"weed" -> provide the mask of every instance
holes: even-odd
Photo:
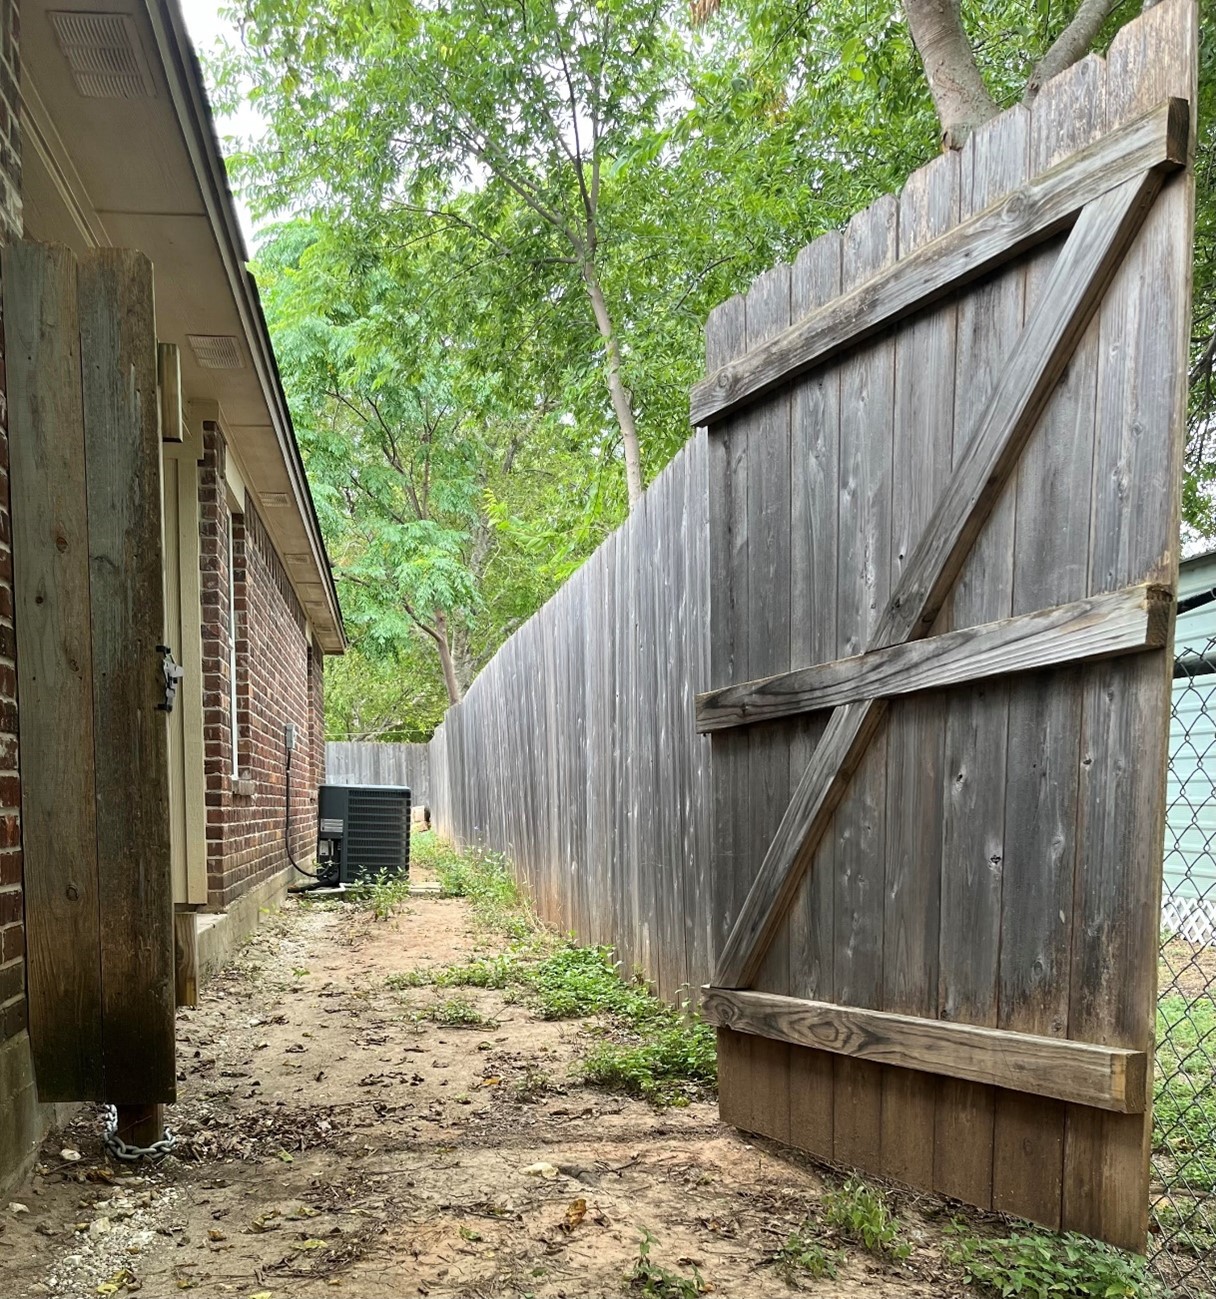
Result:
[[[791,1234],[785,1243],[776,1253],[773,1260],[780,1276],[791,1286],[796,1286],[801,1279],[831,1279],[836,1278],[840,1252],[828,1250],[816,1234],[815,1223],[808,1221],[800,1230]]]
[[[455,996],[431,1006],[424,1012],[425,1017],[444,1027],[460,1028],[493,1026],[493,1021],[488,1020],[466,997]]]
[[[525,1068],[524,1076],[514,1084],[513,1091],[516,1100],[522,1103],[533,1103],[553,1090],[553,1084],[548,1074],[529,1063]]]
[[[696,1096],[712,1090],[716,1082],[716,1044],[712,1029],[700,1022],[685,1022],[676,1011],[669,1010],[670,1018],[666,1024],[655,1023],[653,1035],[635,1044],[604,1043],[588,1053],[583,1065],[584,1079],[593,1085],[642,1097],[657,1105],[685,1106]]]
[[[1002,1238],[978,1238],[965,1235],[960,1223],[954,1229],[960,1233],[956,1244],[948,1249],[948,1257],[963,1270],[964,1279],[984,1292],[1006,1299],[1134,1299],[1146,1299],[1159,1293],[1147,1277],[1143,1260],[1077,1234],[1057,1236],[1035,1231],[1017,1232]]]
[[[403,904],[409,896],[409,875],[404,873],[383,871],[349,891],[352,900],[372,911],[376,921],[386,921],[391,917],[396,908]]]
[[[695,1299],[707,1293],[708,1289],[698,1269],[693,1265],[691,1278],[661,1267],[650,1259],[651,1246],[657,1242],[657,1238],[648,1230],[643,1228],[643,1234],[639,1243],[638,1256],[631,1271],[626,1279],[631,1290],[651,1299]]]
[[[902,1235],[899,1221],[891,1212],[881,1191],[854,1176],[842,1186],[824,1195],[822,1203],[824,1223],[842,1238],[854,1242],[872,1254],[898,1260],[909,1257],[912,1246]]]

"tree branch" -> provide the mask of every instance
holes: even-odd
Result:
[[[1074,17],[1036,65],[1027,84],[1023,102],[1029,104],[1046,82],[1085,56],[1091,49],[1106,19],[1114,8],[1115,0],[1082,0]]]
[[[902,0],[915,45],[920,55],[940,122],[943,148],[959,149],[972,130],[997,114],[997,106],[985,87],[960,16],[960,0]]]

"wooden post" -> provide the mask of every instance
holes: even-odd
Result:
[[[127,1145],[148,1148],[163,1138],[165,1130],[164,1106],[160,1104],[141,1105],[117,1105],[117,1138]]]
[[[161,463],[152,267],[146,256],[129,250],[97,249],[81,260],[78,273],[92,616],[93,697],[103,1021],[102,1049],[106,1097],[112,1103],[141,1105],[175,1100],[174,963],[167,728],[159,650],[164,631]]]
[[[45,1102],[103,1099],[101,1048],[102,1000],[98,924],[99,906],[93,730],[93,668],[90,652],[89,569],[76,262],[69,249],[19,242],[3,248],[4,331],[11,460],[13,550],[17,652],[20,665],[21,783],[30,1033],[39,1098]]]

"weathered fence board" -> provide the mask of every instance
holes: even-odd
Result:
[[[3,249],[7,388],[10,416],[17,646],[21,664],[21,705],[26,724],[21,753],[29,1015],[40,1093],[45,1100],[70,1100],[101,1095],[101,983],[94,759],[87,518],[76,262],[70,250],[18,242]]]

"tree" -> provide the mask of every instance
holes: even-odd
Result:
[[[337,690],[349,685],[343,723],[349,731],[411,732],[434,693],[418,677],[428,675],[413,647],[420,639],[434,654],[447,702],[457,703],[479,667],[511,629],[536,608],[601,537],[592,500],[597,470],[571,419],[559,413],[548,386],[555,355],[515,346],[510,377],[486,365],[487,349],[475,330],[458,328],[487,314],[467,283],[452,286],[444,278],[445,259],[433,243],[399,249],[388,234],[302,219],[276,228],[264,242],[257,270],[293,414],[355,650],[351,667],[332,673]],[[399,666],[403,677],[396,704],[385,689],[384,664]],[[365,683],[379,702],[369,716],[351,692],[356,681]]]
[[[941,137],[944,148],[960,148],[971,131],[1000,111],[982,76],[971,41],[964,26],[960,0],[902,0],[909,27],[922,58],[924,70],[941,125]],[[1026,80],[1023,95],[1025,102],[1031,101],[1045,82],[1085,56],[1094,46],[1108,20],[1120,6],[1119,0],[1081,0],[1075,13],[1033,65]],[[1144,8],[1156,1],[1148,0]]]
[[[347,617],[358,630],[362,646],[395,654],[410,628],[422,633],[435,645],[450,703],[462,697],[456,624],[478,602],[472,557],[479,522],[476,507],[482,432],[474,394],[463,388],[459,359],[412,314],[394,313],[394,287],[377,263],[305,221],[283,227],[264,247],[260,266],[271,321],[318,507],[339,574]]]
[[[629,340],[604,285],[602,259],[616,237],[608,189],[627,184],[628,157],[659,124],[670,101],[681,47],[661,0],[458,0],[444,7],[331,0],[246,0],[234,10],[242,25],[243,49],[229,49],[219,66],[221,88],[247,87],[269,123],[270,141],[238,162],[239,173],[264,210],[313,198],[352,211],[381,213],[387,205],[426,219],[434,231],[458,227],[480,245],[479,254],[524,263],[529,273],[561,271],[564,289],[582,294],[602,352],[604,383],[619,434],[630,505],[643,489],[642,451],[629,378]],[[477,192],[474,203],[460,201],[471,188]]]

